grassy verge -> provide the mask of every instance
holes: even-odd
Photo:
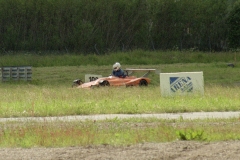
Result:
[[[13,117],[36,116],[53,116],[76,115],[101,114],[110,114],[121,113],[125,114],[148,113],[173,113],[178,112],[219,111],[234,111],[239,110],[240,104],[240,87],[218,87],[220,86],[205,87],[205,95],[201,96],[169,97],[161,97],[160,91],[160,87],[136,88],[102,88],[90,90],[83,90],[61,87],[50,88],[27,85],[27,86],[10,87],[4,90],[0,93],[1,100],[0,102],[1,108],[0,113],[0,117]]]
[[[59,122],[61,121],[39,123],[30,121],[23,124],[20,124],[16,122],[11,122],[0,124],[1,128],[0,133],[0,147],[59,147],[76,146],[99,145],[126,145],[149,142],[169,142],[179,140],[191,140],[212,142],[213,141],[236,140],[240,140],[240,124],[238,119],[220,120],[222,119],[202,120],[203,121],[193,120],[189,121],[179,120],[172,121],[152,119],[129,119],[125,120],[115,119],[113,120],[78,122]]]

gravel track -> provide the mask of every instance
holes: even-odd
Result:
[[[199,112],[179,113],[170,113],[150,114],[112,114],[92,115],[84,115],[72,116],[52,117],[34,117],[14,118],[0,118],[0,122],[13,121],[57,121],[55,120],[64,121],[75,121],[94,120],[102,120],[118,118],[122,119],[125,118],[150,118],[169,119],[197,119],[216,118],[236,118],[240,117],[240,111],[238,112]]]

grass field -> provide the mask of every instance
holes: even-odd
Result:
[[[160,85],[159,74],[152,73],[149,77],[152,79],[152,83],[146,88],[132,87],[131,88],[121,87],[99,88],[91,90],[86,90],[71,88],[72,80],[79,78],[84,79],[85,73],[100,74],[106,77],[111,71],[111,66],[83,66],[75,67],[71,66],[55,67],[33,67],[33,72],[32,81],[28,82],[18,81],[4,82],[0,84],[1,106],[0,117],[42,116],[54,116],[73,115],[94,114],[127,113],[125,114],[144,113],[187,112],[200,111],[233,111],[238,110],[240,106],[239,93],[239,69],[228,67],[222,63],[217,64],[182,64],[138,66],[140,65],[125,66],[129,68],[154,68],[164,72],[199,71],[203,71],[205,84],[204,88],[205,92],[205,96],[196,95],[188,97],[162,97],[160,91]]]
[[[176,72],[203,71],[204,77],[204,88],[205,92],[204,96],[198,95],[188,96],[162,97],[160,91],[160,85],[159,74],[154,73],[149,75],[153,82],[146,88],[134,87],[127,88],[123,87],[98,88],[90,90],[83,90],[70,87],[74,79],[84,79],[84,74],[100,74],[107,77],[111,72],[112,65],[93,65],[95,64],[71,66],[73,65],[53,66],[49,65],[33,67],[32,81],[27,82],[21,81],[12,81],[0,83],[0,117],[58,116],[73,115],[106,114],[122,113],[126,114],[145,113],[165,113],[211,111],[239,111],[240,105],[240,71],[237,64],[234,68],[228,67],[226,61],[220,62],[198,63],[145,64],[122,64],[122,68],[153,68],[163,73]],[[224,123],[227,129],[222,126],[212,126],[205,121],[201,123],[190,122],[182,121],[177,122],[157,120],[134,119],[132,120],[114,120],[110,122],[102,121],[97,125],[93,122],[77,122],[57,124],[60,122],[42,123],[34,123],[30,122],[23,125],[15,122],[9,123],[1,123],[0,135],[1,133],[0,143],[2,147],[14,147],[18,146],[22,147],[43,146],[68,146],[98,144],[105,144],[120,145],[147,142],[158,142],[173,141],[178,139],[185,140],[196,140],[211,141],[220,140],[239,139],[239,119],[225,120],[216,120],[217,124]],[[139,128],[134,126],[140,124],[144,127]],[[215,119],[211,123],[215,123]]]

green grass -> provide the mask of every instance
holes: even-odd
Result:
[[[237,62],[240,58],[240,52],[207,52],[179,51],[152,51],[134,50],[130,52],[124,52],[110,53],[102,55],[91,54],[71,53],[61,54],[56,52],[55,54],[51,52],[47,53],[46,51],[45,55],[39,55],[38,53],[28,52],[10,52],[4,55],[0,55],[0,66],[10,66],[29,65],[35,67],[41,67],[64,66],[81,66],[94,65],[98,66],[109,65],[116,63],[114,62],[119,62],[124,65],[155,65],[164,64],[187,63],[216,63],[220,62],[229,63],[233,63]]]
[[[50,87],[29,85],[22,85],[20,86],[14,85],[1,87],[0,98],[0,104],[1,108],[0,113],[0,117],[14,117],[37,116],[53,116],[76,115],[103,114],[114,114],[121,113],[125,114],[148,113],[174,113],[178,112],[221,111],[237,111],[240,107],[240,87],[221,87],[217,86],[205,87],[205,96],[196,95],[185,97],[180,96],[174,97],[162,97],[160,93],[160,88],[152,86],[147,88],[127,88],[123,87],[117,88],[98,88],[90,90],[83,90],[74,88],[59,86]]]
[[[182,63],[170,64],[148,65],[128,65],[122,64],[122,69],[131,68],[150,68],[157,69],[160,73],[183,72],[192,72],[203,71],[205,85],[210,85],[215,84],[231,86],[232,85],[240,84],[240,79],[239,68],[237,65],[235,68],[229,67],[224,62],[220,62],[216,63]],[[71,86],[72,81],[78,78],[84,80],[85,74],[95,74],[104,76],[108,76],[112,71],[112,65],[111,65],[95,66],[97,65],[77,66],[70,66],[48,67],[32,67],[33,73],[32,77],[33,79],[31,84],[37,85],[54,86],[54,85],[67,86],[65,87]],[[155,74],[153,71],[148,77],[152,80],[151,83],[155,86],[159,86],[160,82],[159,74]],[[135,75],[138,76],[142,76],[145,72],[141,72]]]
[[[134,51],[129,53],[115,53],[108,55],[101,56],[91,55],[59,55],[39,56],[30,54],[24,55],[9,55],[1,56],[0,61],[2,66],[33,65],[32,81],[27,82],[21,81],[12,81],[0,83],[0,117],[22,117],[55,116],[123,113],[125,114],[146,113],[165,113],[211,111],[239,111],[240,105],[240,77],[238,64],[233,68],[226,66],[227,62],[232,62],[235,58],[232,53],[223,53],[155,52]],[[31,122],[22,123],[12,122],[0,123],[0,147],[25,147],[42,146],[51,147],[106,144],[117,145],[124,145],[148,142],[162,142],[180,140],[193,140],[208,141],[231,140],[239,140],[239,126],[238,119],[230,120],[216,120],[216,127],[214,120],[188,121],[171,121],[144,119],[136,119],[132,120],[115,120],[96,122],[45,122],[41,123]],[[73,79],[84,79],[84,74],[100,74],[107,77],[111,72],[112,64],[116,61],[122,62],[122,68],[155,68],[163,73],[172,72],[180,72],[203,71],[204,77],[204,96],[198,95],[187,96],[165,97],[161,97],[159,74],[150,74],[149,78],[153,81],[147,88],[133,87],[126,88],[122,87],[99,88],[88,90],[77,89],[71,87]],[[237,53],[236,59],[238,59],[239,53]]]
[[[238,119],[230,119],[226,120],[218,119],[211,119],[199,121],[200,120],[172,120],[146,119],[138,119],[125,119],[124,120],[118,119],[99,121],[73,122],[63,122],[59,121],[53,122],[46,122],[42,123],[29,121],[24,123],[14,122],[8,122],[0,125],[1,126],[0,135],[0,147],[22,147],[26,148],[33,147],[56,147],[77,146],[100,145],[127,145],[150,142],[154,143],[165,142],[170,142],[180,140],[190,140],[210,142],[215,141],[236,140],[240,140],[240,124]]]
[[[173,113],[177,112],[210,111],[235,111],[240,109],[240,92],[239,81],[240,79],[239,68],[229,68],[223,63],[200,64],[194,63],[192,64],[138,65],[127,65],[126,68],[155,68],[164,72],[199,71],[203,71],[205,84],[204,88],[205,92],[204,96],[196,95],[188,97],[183,97],[179,96],[175,97],[161,97],[159,74],[152,73],[148,77],[152,79],[152,83],[146,88],[132,87],[128,88],[122,87],[98,88],[91,90],[86,90],[71,88],[72,80],[79,78],[84,79],[84,74],[101,74],[106,77],[111,71],[111,66],[80,66],[76,67],[72,66],[54,67],[33,67],[33,72],[32,81],[28,82],[18,81],[2,82],[0,85],[0,117],[42,116],[54,116],[73,115],[123,113],[127,114],[142,113],[163,113],[168,112]]]

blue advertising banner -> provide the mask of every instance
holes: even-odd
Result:
[[[172,92],[176,92],[178,91],[185,92],[189,92],[193,91],[193,84],[191,78],[192,77],[170,77],[170,87]]]

